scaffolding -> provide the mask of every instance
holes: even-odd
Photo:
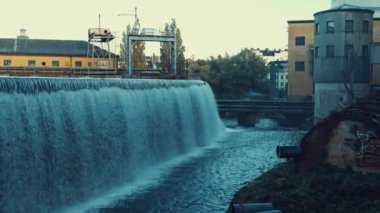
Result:
[[[110,50],[110,43],[115,37],[108,28],[100,28],[100,17],[99,15],[99,28],[88,28],[88,48],[87,52],[88,68],[88,72],[92,69],[112,69],[112,56]],[[106,45],[106,49],[104,48]]]

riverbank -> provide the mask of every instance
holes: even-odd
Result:
[[[294,164],[290,163],[283,163],[265,173],[239,190],[234,196],[231,203],[250,203],[269,202],[273,203],[274,207],[285,213],[306,212],[341,213],[373,213],[380,212],[380,176],[377,174],[365,174],[354,172],[349,169],[341,169],[330,167],[321,168],[310,171],[298,171]],[[226,212],[231,212],[230,209]]]

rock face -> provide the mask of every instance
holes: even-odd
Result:
[[[310,130],[301,141],[300,146],[302,150],[302,154],[299,160],[300,166],[306,169],[319,165],[328,164],[344,168],[348,167],[357,171],[372,172],[380,173],[380,98],[372,98],[356,104],[321,121]]]

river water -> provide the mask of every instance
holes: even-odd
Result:
[[[212,146],[204,148],[192,156],[188,157],[170,168],[166,168],[166,172],[160,173],[154,183],[152,183],[135,190],[127,195],[121,196],[119,200],[114,205],[91,210],[90,212],[182,212],[200,212],[225,212],[234,193],[242,187],[246,183],[256,178],[266,171],[272,168],[278,163],[282,161],[276,157],[275,151],[276,145],[289,145],[293,144],[301,138],[305,131],[294,129],[265,130],[254,128],[243,128],[239,127],[232,121],[223,121],[227,127],[225,134],[219,141]]]

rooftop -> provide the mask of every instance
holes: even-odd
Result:
[[[20,38],[16,39],[12,38],[0,38],[0,53],[5,54],[35,55],[61,55],[68,56],[87,56],[87,51],[89,47],[92,49],[93,45],[85,41],[73,40],[58,40],[36,39],[32,39]],[[100,51],[105,55],[109,52],[99,47],[94,45],[95,50],[96,49]],[[111,53],[112,58],[116,54]]]

